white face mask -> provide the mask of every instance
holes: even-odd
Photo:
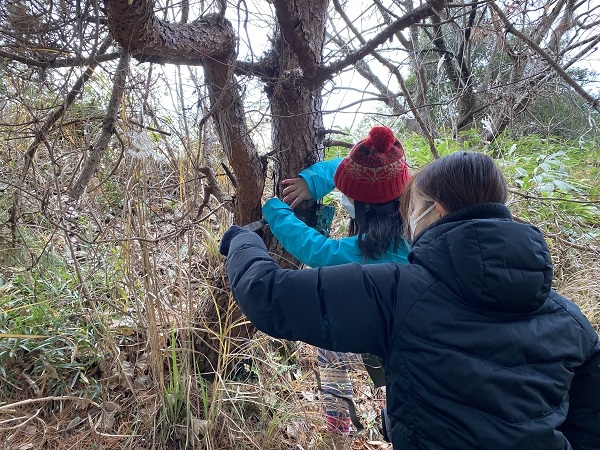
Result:
[[[414,240],[415,229],[419,221],[426,215],[434,209],[435,205],[436,204],[432,204],[432,205],[416,218],[414,220],[411,216],[409,219],[411,240]]]
[[[341,203],[342,205],[347,211],[350,217],[353,219],[355,218],[355,207],[354,205],[346,195],[342,195],[341,199]]]

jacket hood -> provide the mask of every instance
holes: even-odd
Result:
[[[424,267],[438,278],[467,303],[477,307],[496,311],[525,313],[537,310],[546,300],[551,290],[552,266],[549,250],[541,233],[535,226],[514,222],[509,210],[502,204],[478,204],[446,215],[423,231],[415,240],[409,261]]]

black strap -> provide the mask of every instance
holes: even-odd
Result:
[[[329,237],[330,230],[333,220],[335,212],[335,208],[331,205],[324,204],[320,202],[313,202],[310,208],[304,209],[297,208],[293,210],[294,214],[307,225],[312,228],[313,228],[326,237]]]
[[[357,414],[356,407],[351,397],[329,392],[328,394],[333,396],[342,400],[347,404],[351,421],[354,426],[357,430],[357,434],[363,431],[364,427],[358,418]],[[318,390],[323,394],[323,391],[319,372],[313,368],[312,369],[315,374],[317,381]]]
[[[385,372],[380,358],[374,355],[366,353],[362,353],[361,356],[366,369],[376,388],[382,387],[386,385],[385,378]]]

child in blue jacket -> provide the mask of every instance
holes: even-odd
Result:
[[[403,229],[399,208],[399,199],[409,178],[403,147],[388,127],[377,126],[371,129],[368,136],[353,147],[347,157],[317,163],[301,172],[298,178],[284,180],[283,201],[277,198],[269,199],[263,207],[263,214],[273,234],[287,251],[307,266],[320,267],[356,262],[366,264],[389,262],[406,264],[410,247],[402,237]],[[358,355],[331,351],[318,348],[318,364],[325,401],[327,429],[334,440],[344,440],[350,431],[349,407],[339,396],[352,399],[352,389],[347,365],[358,361]],[[321,199],[335,187],[342,193],[342,204],[347,210],[351,218],[349,236],[341,239],[327,238],[296,217],[292,209],[304,200]]]

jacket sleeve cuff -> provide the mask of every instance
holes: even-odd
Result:
[[[315,201],[321,199],[335,188],[334,182],[333,181],[336,170],[343,158],[334,158],[336,159],[318,162],[300,172],[299,177],[303,178],[306,182],[312,197]]]
[[[291,207],[278,198],[271,198],[263,205],[262,210],[263,216],[266,220],[268,224],[272,219],[275,212],[282,209],[291,211]]]

